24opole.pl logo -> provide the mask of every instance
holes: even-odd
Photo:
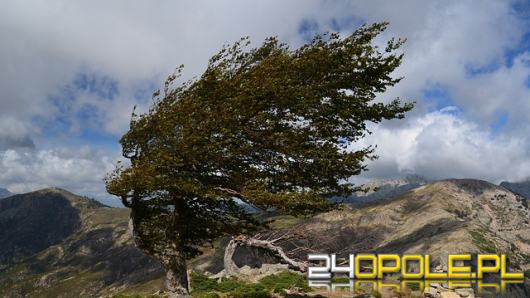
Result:
[[[518,284],[524,282],[524,274],[520,272],[508,272],[506,255],[486,254],[479,254],[475,256],[468,254],[452,254],[447,257],[447,270],[442,271],[431,268],[431,255],[424,255],[412,254],[408,255],[388,254],[349,254],[349,259],[338,260],[336,254],[308,254],[308,260],[320,264],[308,268],[309,287],[322,287],[332,291],[340,289],[353,291],[362,285],[368,284],[374,290],[380,291],[385,287],[390,287],[400,290],[404,287],[423,289],[433,283],[444,283],[447,288],[468,287],[475,287],[479,293],[486,291],[498,293],[504,291],[507,284]],[[390,274],[397,275],[399,282],[389,282],[385,280],[385,276]],[[485,277],[490,277],[496,274],[498,282],[485,281]],[[343,277],[341,282],[336,282],[336,277]]]

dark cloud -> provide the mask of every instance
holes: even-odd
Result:
[[[18,148],[27,149],[35,149],[35,144],[33,140],[28,136],[21,136],[23,137],[15,136],[4,136],[0,135],[0,150],[15,149],[20,149]]]

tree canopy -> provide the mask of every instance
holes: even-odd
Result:
[[[404,40],[392,38],[381,51],[373,43],[374,38],[386,28],[386,22],[361,27],[343,39],[336,33],[319,35],[303,47],[292,49],[274,37],[266,39],[258,48],[250,48],[248,37],[226,47],[211,58],[201,77],[176,85],[183,67],[167,79],[164,90],[154,94],[154,103],[148,113],[133,116],[129,130],[122,138],[123,156],[130,160],[130,165],[119,167],[106,178],[109,193],[119,196],[125,206],[132,208],[132,217],[139,246],[152,255],[159,256],[167,251],[167,242],[188,257],[198,253],[200,245],[225,233],[237,233],[252,228],[256,223],[252,216],[241,209],[234,198],[261,208],[274,208],[280,212],[298,215],[328,209],[327,197],[348,194],[356,189],[347,179],[366,170],[365,160],[375,158],[374,146],[352,151],[348,146],[368,134],[367,123],[403,117],[414,105],[398,100],[375,102],[376,96],[402,79],[390,76],[402,61],[402,54],[396,53]]]

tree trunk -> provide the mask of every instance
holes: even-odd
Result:
[[[191,297],[189,290],[189,283],[188,279],[186,261],[184,257],[179,255],[180,256],[176,256],[167,262],[165,267],[166,273],[166,288],[169,294],[169,298],[184,298]]]
[[[233,260],[233,256],[237,247],[238,247],[239,243],[233,240],[235,239],[232,239],[228,244],[226,248],[225,247],[224,262],[224,266],[225,272],[228,276],[232,276],[237,274],[239,268],[237,266]]]
[[[166,272],[166,289],[168,292],[170,298],[186,298],[191,297],[189,289],[189,283],[188,279],[186,259],[182,251],[178,246],[175,240],[168,239],[166,243],[163,243],[163,249],[160,249],[160,245],[155,246],[143,239],[149,239],[149,235],[146,236],[141,224],[142,220],[145,220],[145,217],[140,217],[143,213],[136,210],[142,206],[137,204],[136,203],[136,208],[131,208],[131,212],[129,226],[130,231],[132,234],[136,246],[146,254],[152,257],[161,263]]]

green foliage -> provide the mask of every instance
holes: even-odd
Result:
[[[192,272],[190,275],[190,284],[192,289],[199,292],[202,291],[212,291],[217,290],[217,286],[218,286],[217,280],[208,278],[209,277],[201,273],[196,272]]]
[[[271,294],[267,291],[263,285],[259,284],[246,284],[235,289],[228,294],[229,297],[236,298],[267,298],[271,297]]]
[[[208,278],[205,274],[193,272],[190,276],[191,278],[191,285],[194,297],[206,297],[211,294],[216,293],[223,293],[230,297],[271,297],[271,293],[284,294],[286,289],[295,287],[307,292],[311,291],[304,276],[295,273],[287,272],[282,272],[277,274],[264,277],[256,283],[244,283],[232,278],[224,278],[219,281]]]
[[[305,291],[309,291],[311,290],[308,285],[308,283],[305,277],[299,274],[294,273],[285,271],[287,272],[283,272],[276,274],[267,276],[261,279],[259,282],[262,285],[267,289],[276,293],[281,293],[285,289],[296,287],[304,290]]]
[[[232,291],[243,285],[244,284],[233,278],[221,278],[220,280],[212,279],[205,275],[201,273],[195,272],[190,273],[191,287],[194,291],[200,292],[209,291],[216,291],[220,292],[225,293]]]
[[[120,140],[124,157],[130,160],[130,166],[120,166],[106,178],[107,192],[120,197],[124,205],[131,208],[136,242],[142,250],[168,263],[165,268],[183,266],[170,263],[183,254],[187,257],[199,254],[201,245],[222,235],[250,231],[259,223],[235,203],[233,197],[262,208],[274,208],[280,212],[295,215],[309,214],[330,209],[326,197],[351,194],[356,188],[346,181],[366,169],[365,161],[376,157],[372,146],[353,151],[345,149],[369,133],[367,123],[377,123],[387,119],[402,118],[414,105],[395,99],[388,103],[374,102],[375,97],[402,79],[390,76],[402,61],[402,54],[395,53],[404,41],[392,38],[382,50],[373,45],[373,39],[386,29],[386,22],[361,27],[345,39],[334,33],[316,36],[311,42],[297,49],[292,49],[275,38],[268,38],[258,48],[250,48],[247,38],[223,49],[211,58],[204,73],[196,79],[177,85],[175,80],[180,76],[182,66],[166,80],[163,92],[155,92],[153,107],[144,115],[133,114],[129,130]]]
[[[199,293],[194,293],[192,296],[195,298],[218,298],[220,297],[217,293],[213,292],[197,292]]]
[[[216,290],[224,293],[232,291],[242,286],[242,283],[232,278],[222,278],[218,284]]]

